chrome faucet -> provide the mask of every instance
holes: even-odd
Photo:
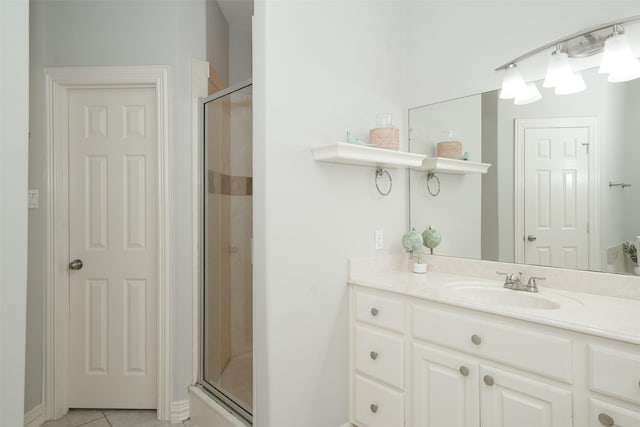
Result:
[[[538,291],[537,284],[536,280],[545,280],[545,278],[532,276],[529,278],[526,285],[522,283],[522,272],[512,274],[501,272],[496,273],[505,276],[504,288],[520,291],[523,291],[537,293]]]

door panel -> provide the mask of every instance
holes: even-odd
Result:
[[[524,133],[524,152],[525,160],[524,185],[524,219],[525,263],[576,269],[589,269],[588,200],[588,159],[589,129],[585,127],[548,127],[546,128],[527,128]]]
[[[82,269],[70,270],[69,407],[114,408],[156,408],[156,353],[157,221],[157,151],[155,90],[150,88],[111,89],[75,89],[69,92],[69,260],[80,259],[83,263]]]
[[[479,427],[478,363],[474,360],[450,351],[446,351],[429,346],[418,344],[413,344],[413,384],[412,421],[410,425],[417,427]]]
[[[572,395],[570,391],[515,374],[495,368],[480,365],[481,410],[482,425],[494,427],[569,427],[573,425],[572,412]]]

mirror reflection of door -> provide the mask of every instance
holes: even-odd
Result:
[[[523,174],[515,174],[522,176],[521,185],[516,185],[516,199],[521,209],[516,209],[516,224],[521,224],[516,233],[516,247],[520,246],[518,262],[540,265],[576,269],[588,269],[595,268],[590,262],[590,234],[589,225],[590,217],[595,216],[589,209],[590,189],[589,181],[590,171],[590,146],[595,135],[597,119],[565,118],[516,120],[516,150],[517,162],[523,169]]]

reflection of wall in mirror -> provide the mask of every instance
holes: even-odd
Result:
[[[480,258],[480,240],[481,218],[479,209],[481,197],[481,179],[479,174],[453,175],[441,173],[437,175],[440,182],[441,190],[437,197],[429,195],[425,188],[426,172],[412,171],[411,200],[411,225],[421,232],[429,225],[441,231],[442,243],[434,252],[438,254]],[[467,151],[472,161],[481,161],[481,142],[480,138],[481,122],[480,95],[455,100],[434,106],[429,106],[414,110],[411,114],[411,152],[435,156],[437,143],[444,139],[450,130],[455,130],[456,136],[463,144],[462,152]]]
[[[512,197],[514,193],[513,168],[514,150],[513,140],[515,119],[526,118],[561,117],[582,117],[593,116],[599,118],[599,130],[600,150],[597,154],[600,158],[600,224],[601,248],[600,253],[601,269],[606,269],[606,248],[632,238],[637,232],[631,219],[625,219],[626,213],[631,208],[627,203],[632,192],[626,192],[633,187],[622,190],[608,187],[608,181],[630,180],[634,167],[625,167],[631,154],[630,143],[632,139],[629,127],[635,125],[633,117],[638,117],[640,101],[629,96],[631,87],[640,86],[638,81],[616,84],[608,83],[605,76],[598,74],[595,69],[584,72],[588,90],[569,96],[554,95],[550,89],[542,88],[543,99],[536,103],[518,107],[507,101],[500,101],[499,106],[498,139],[498,157],[496,167],[498,175],[498,206],[500,230],[499,235],[499,260],[512,262],[514,258],[514,205]]]

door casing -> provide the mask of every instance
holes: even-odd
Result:
[[[149,67],[93,67],[45,68],[46,87],[47,195],[45,258],[45,324],[43,406],[45,419],[57,419],[68,411],[67,389],[69,328],[69,272],[67,268],[69,251],[68,172],[68,90],[75,88],[118,88],[154,87],[156,92],[158,151],[158,229],[157,352],[157,413],[159,419],[169,420],[171,413],[172,391],[172,310],[170,302],[172,293],[171,272],[171,210],[169,153],[168,86],[168,66]]]
[[[599,188],[600,176],[599,153],[599,128],[598,117],[577,117],[573,118],[545,118],[515,119],[514,176],[514,199],[515,231],[514,235],[515,255],[515,262],[523,265],[525,257],[525,242],[522,238],[525,234],[524,209],[525,204],[524,193],[525,183],[524,179],[525,161],[524,143],[526,130],[534,128],[573,127],[585,127],[589,129],[589,146],[588,199],[589,267],[592,270],[600,270],[600,258],[599,254],[600,240],[599,225],[600,221],[599,214]]]

